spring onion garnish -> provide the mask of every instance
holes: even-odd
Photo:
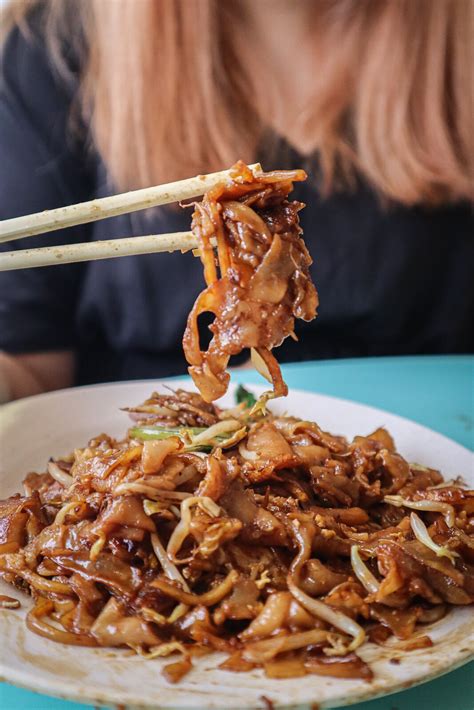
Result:
[[[454,527],[455,519],[455,512],[453,506],[446,503],[428,500],[423,500],[413,501],[405,499],[398,495],[388,495],[384,497],[384,502],[399,507],[404,507],[425,512],[439,512],[444,515],[446,523],[450,528]]]
[[[236,391],[235,396],[237,404],[245,404],[247,408],[251,407],[257,402],[256,397],[249,391],[240,384]]]
[[[242,429],[242,423],[234,419],[230,419],[228,420],[220,421],[197,434],[191,436],[191,444],[194,446],[202,444],[205,445],[218,445],[230,437],[230,435],[237,431]],[[244,434],[246,433],[246,429],[244,426]]]
[[[360,557],[359,548],[357,545],[352,545],[351,550],[351,562],[353,570],[357,578],[368,592],[375,594],[379,591],[380,584],[372,573],[364,563]]]
[[[187,440],[205,431],[206,427],[193,427],[171,428],[150,425],[146,426],[134,427],[129,430],[129,434],[131,438],[143,440],[159,440],[177,436],[182,439]]]
[[[244,438],[247,432],[246,427],[236,420],[228,420],[219,422],[209,427],[193,427],[171,428],[153,425],[134,427],[129,430],[129,437],[146,441],[151,440],[160,440],[172,437],[178,437],[184,444],[183,453],[197,451],[210,453],[214,447],[227,448],[233,446]]]
[[[445,546],[441,546],[434,542],[429,533],[425,524],[417,514],[412,512],[410,515],[410,521],[411,527],[416,538],[424,545],[433,551],[439,557],[447,557],[454,566],[455,564],[455,558],[460,556],[455,550],[451,550]]]

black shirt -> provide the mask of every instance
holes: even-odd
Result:
[[[280,361],[357,356],[425,353],[455,353],[471,351],[474,292],[472,273],[473,216],[469,205],[462,204],[435,209],[385,206],[366,185],[322,200],[316,178],[296,187],[295,197],[308,205],[300,214],[305,240],[314,261],[312,273],[320,295],[319,317],[311,324],[297,323],[298,344],[288,339],[276,353]],[[113,259],[88,263],[0,273],[0,348],[14,353],[74,348],[78,355],[78,383],[172,375],[186,371],[181,342],[188,312],[204,283],[200,261],[189,254],[174,253]],[[106,195],[117,191],[107,183],[103,161],[67,130],[72,90],[55,75],[39,39],[28,42],[15,30],[5,45],[3,61],[4,77],[0,95],[0,220]],[[172,208],[158,208],[3,245],[5,249],[21,248],[190,229],[190,212]],[[265,169],[299,167],[302,161],[295,151],[287,150],[271,164],[260,155]]]

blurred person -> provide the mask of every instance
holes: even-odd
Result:
[[[312,324],[298,324],[299,344],[288,340],[276,352],[279,361],[310,359],[471,351],[474,290],[472,271],[473,219],[471,205],[474,172],[472,0],[139,0],[15,0],[3,11],[2,80],[0,91],[0,220],[228,167],[240,158],[248,162],[261,161],[263,169],[305,167],[311,178],[293,194],[308,205],[300,215],[306,243],[315,261],[312,272],[320,295],[319,317]],[[74,384],[173,375],[185,370],[181,341],[188,312],[203,285],[202,264],[190,254],[172,253],[0,273],[0,402]],[[30,247],[190,229],[191,210],[162,207],[28,239]],[[26,248],[20,239],[1,248]]]

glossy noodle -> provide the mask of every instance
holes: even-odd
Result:
[[[35,604],[27,616],[28,630],[56,642],[86,646],[125,647],[148,659],[174,655],[162,670],[168,682],[177,682],[192,669],[194,655],[215,650],[228,654],[221,667],[229,672],[260,668],[273,679],[313,674],[370,680],[374,673],[357,654],[368,639],[385,644],[391,635],[403,641],[406,652],[432,644],[427,625],[441,619],[453,605],[470,605],[474,599],[474,493],[455,481],[443,486],[440,473],[403,460],[385,429],[349,440],[326,432],[312,422],[255,410],[251,393],[240,392],[242,403],[229,414],[193,393],[179,391],[152,395],[146,402],[128,409],[135,422],[123,441],[102,434],[64,458],[49,462],[46,473],[29,473],[24,482],[24,492],[0,502],[0,573],[14,588],[31,593]],[[14,597],[5,597],[4,609],[18,607]]]

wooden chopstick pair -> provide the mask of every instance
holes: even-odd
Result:
[[[148,208],[182,201],[200,196],[230,176],[230,169],[175,182],[138,190],[11,219],[0,221],[0,243],[23,238],[112,217]],[[163,252],[184,251],[197,248],[199,246],[192,232],[177,232],[168,234],[131,237],[59,246],[0,252],[0,271],[4,271],[134,255]],[[261,165],[255,164],[248,167],[261,171]]]

